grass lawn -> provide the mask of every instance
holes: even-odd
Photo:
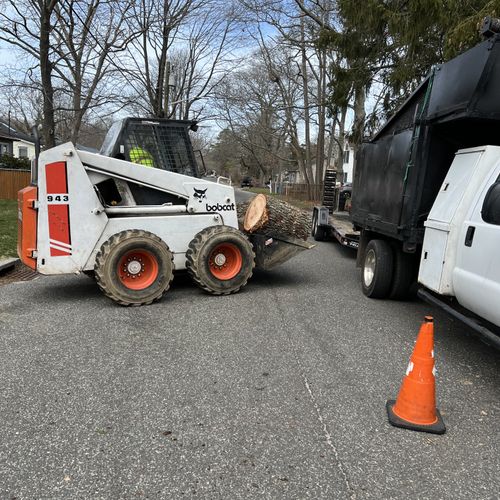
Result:
[[[270,195],[269,189],[270,188],[263,187],[265,188],[253,187],[252,188],[248,188],[248,191],[259,194],[263,194]],[[272,194],[271,195],[272,196],[276,196],[278,195]]]
[[[17,200],[0,200],[0,258],[5,257],[16,257],[17,255],[16,249],[17,241]]]

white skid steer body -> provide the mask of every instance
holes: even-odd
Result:
[[[41,153],[38,170],[38,218],[37,271],[43,274],[56,274],[75,273],[94,269],[96,255],[102,244],[115,234],[131,229],[144,230],[156,235],[167,244],[172,253],[175,270],[186,269],[186,252],[195,235],[206,227],[223,225],[238,229],[234,190],[230,186],[203,181],[190,177],[96,154],[76,150],[72,143],[67,143]],[[158,205],[137,205],[130,189],[131,184],[173,195],[180,202]],[[122,198],[119,204],[109,206],[99,194],[98,186],[106,181],[113,182]]]

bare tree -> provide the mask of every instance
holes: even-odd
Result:
[[[233,54],[241,35],[235,15],[230,3],[223,5],[217,0],[165,0],[160,3],[149,0],[143,0],[141,24],[149,29],[144,31],[143,36],[131,45],[128,51],[124,69],[127,81],[135,98],[135,108],[148,115],[166,117],[187,119],[188,117],[205,118],[207,114],[201,102],[207,100],[227,74],[235,58]]]
[[[26,0],[22,1],[10,0],[0,0],[0,39],[25,53],[39,67],[41,87],[43,94],[43,138],[47,148],[55,145],[54,97],[54,90],[52,82],[53,60],[51,56],[51,43],[52,25],[51,20],[56,6],[59,0]]]
[[[84,116],[91,110],[110,104],[123,103],[124,97],[115,86],[121,68],[116,65],[118,55],[125,50],[128,44],[140,35],[143,28],[135,23],[138,10],[133,1],[113,0],[61,0],[54,9],[55,17],[53,31],[55,63],[53,67],[54,80],[61,100],[60,110],[70,113],[69,139],[76,143]]]
[[[141,27],[134,24],[136,17],[135,1],[128,0],[0,0],[0,39],[28,55],[26,71],[32,86],[38,86],[43,96],[43,109],[42,132],[45,147],[55,146],[56,118],[58,112],[70,113],[68,138],[76,142],[84,115],[90,110],[121,98],[110,90],[110,82],[116,72],[115,61],[116,55],[125,49],[129,42],[140,34]]]
[[[259,177],[263,180],[268,178],[279,171],[282,164],[290,161],[287,156],[286,143],[287,133],[285,129],[283,119],[279,111],[282,107],[282,98],[265,63],[262,52],[258,51],[252,54],[250,64],[245,68],[233,73],[217,90],[214,105],[218,111],[218,122],[231,131],[231,137],[238,145],[241,152],[240,160],[243,171]]]
[[[12,120],[14,121],[18,130],[28,135],[32,133],[32,127],[43,123],[43,97],[38,87],[34,88],[29,85],[29,81],[20,85],[16,84],[16,80],[7,78],[0,88],[3,98],[0,110],[1,115],[10,115]]]
[[[327,134],[335,138],[335,118],[328,123],[327,116],[335,117],[335,113],[329,101],[330,88],[333,83],[330,76],[329,67],[336,58],[336,54],[316,43],[320,36],[321,24],[307,16],[295,0],[240,0],[247,10],[250,21],[266,24],[272,28],[269,36],[269,28],[264,31],[260,28],[254,29],[255,37],[266,56],[269,69],[275,76],[276,84],[280,90],[284,106],[283,111],[290,141],[305,181],[310,187],[309,192],[310,198],[317,198],[319,193],[312,187],[322,181],[325,169],[329,166],[333,153],[331,147],[327,148]],[[324,25],[334,18],[335,3],[329,0],[318,0],[314,2],[314,14]],[[294,83],[295,92],[292,99],[289,87],[290,82]]]
[[[196,10],[196,0],[164,0],[160,2],[153,0],[140,0],[140,10],[138,14],[137,21],[142,30],[142,35],[131,44],[124,59],[123,72],[133,93],[139,98],[136,106],[142,108],[148,114],[160,117],[164,116],[165,98],[168,92],[170,76],[167,56],[180,27],[191,10]]]

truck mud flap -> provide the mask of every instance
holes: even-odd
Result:
[[[255,233],[248,236],[254,248],[256,255],[255,264],[256,262],[256,268],[264,270],[269,270],[287,261],[302,251],[311,249],[316,246],[305,241],[293,238],[286,238],[282,236],[271,236]]]

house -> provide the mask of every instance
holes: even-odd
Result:
[[[344,148],[341,159],[343,175],[337,177],[337,181],[344,185],[344,184],[353,182],[354,159],[355,149],[346,142]],[[292,166],[275,175],[274,181],[279,183],[283,182],[291,184],[300,184],[305,183],[305,179],[303,173],[299,170],[297,166]],[[335,158],[331,158],[329,164],[326,168],[335,170],[337,160]],[[316,164],[313,162],[312,167],[313,178],[310,182],[314,184],[316,181],[315,177],[316,175]]]
[[[35,147],[33,138],[26,134],[17,131],[14,127],[10,126],[7,122],[0,120],[0,157],[5,154],[11,155],[17,158],[26,158],[30,160],[35,157]]]
[[[354,155],[355,151],[347,142],[344,147],[343,155],[342,159],[343,179],[337,179],[342,182],[342,184],[350,183],[354,182],[353,181]]]

